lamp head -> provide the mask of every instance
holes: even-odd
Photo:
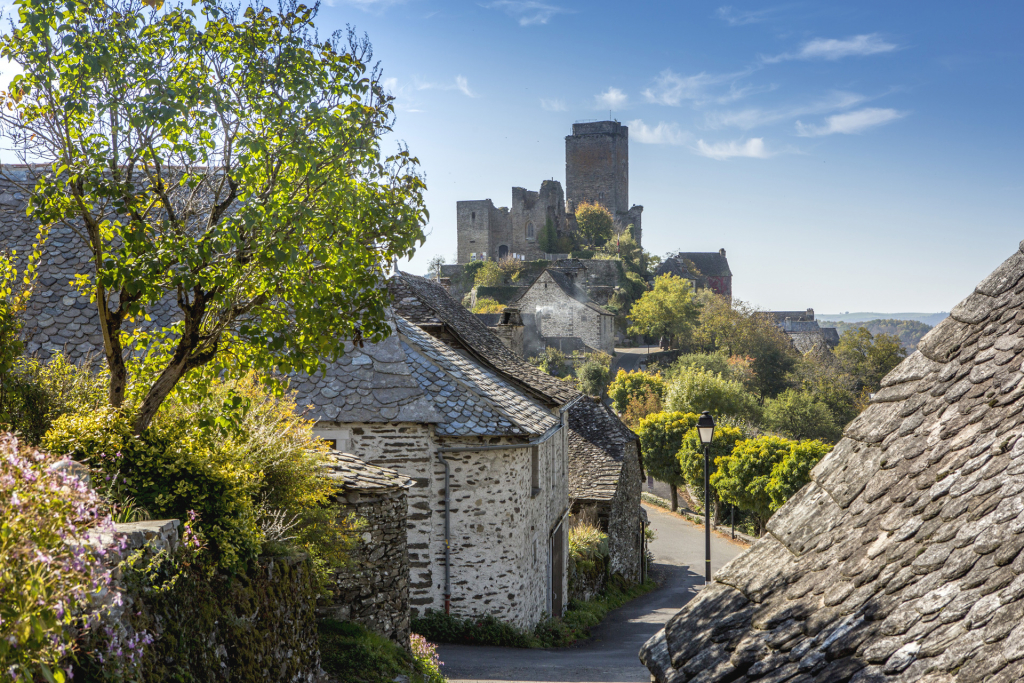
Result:
[[[699,418],[696,425],[702,445],[708,445],[712,442],[715,426],[714,419],[708,411],[704,411]]]

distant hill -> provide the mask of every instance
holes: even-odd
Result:
[[[866,327],[872,335],[887,334],[897,336],[908,353],[916,350],[919,341],[933,326],[916,320],[898,319],[877,319],[865,321],[851,322],[831,321],[822,319],[818,321],[822,327],[836,327],[841,337],[845,332],[862,327]]]
[[[930,313],[888,313],[866,312],[849,312],[840,314],[830,314],[824,313],[816,315],[816,319],[850,323],[883,320],[916,321],[932,326],[949,316],[948,312]]]

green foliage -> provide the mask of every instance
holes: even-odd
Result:
[[[409,677],[410,683],[444,683],[446,679],[441,674],[437,664],[435,647],[418,636],[413,636],[411,644],[413,651],[412,656],[400,646],[358,624],[326,619],[318,622],[319,642],[323,669],[334,680],[356,683],[389,683],[401,676]]]
[[[524,648],[535,647],[536,643],[532,633],[502,621],[492,615],[485,615],[478,617],[463,618],[428,609],[424,617],[412,619],[412,631],[434,642],[460,643]]]
[[[605,354],[587,354],[587,359],[574,370],[579,390],[590,396],[600,396],[604,394],[605,389],[608,385],[609,377],[610,357]]]
[[[567,362],[567,358],[564,353],[552,347],[546,347],[543,353],[537,356],[530,358],[529,362],[549,374],[558,377],[563,377],[567,375],[568,371],[566,366]]]
[[[695,427],[687,432],[676,455],[679,463],[683,478],[688,486],[695,491],[699,500],[703,502],[704,490],[704,449]],[[710,468],[712,474],[716,467],[716,459],[720,457],[730,455],[736,443],[749,437],[741,427],[731,425],[720,420],[716,425],[710,450]],[[717,510],[719,501],[718,493],[712,485],[711,498]]]
[[[474,283],[477,286],[498,286],[504,283],[505,275],[497,263],[493,261],[484,261],[476,272]]]
[[[60,459],[23,447],[12,434],[1,434],[0,439],[0,668],[9,680],[24,683],[45,680],[67,681],[61,662],[74,651],[74,631],[95,624],[99,614],[110,610],[107,606],[98,611],[92,597],[112,580],[102,550],[89,541],[90,532],[110,529],[110,522],[96,493],[74,477],[53,469]],[[124,665],[134,662],[135,652],[124,652]]]
[[[729,356],[723,351],[715,351],[713,352],[698,352],[682,354],[669,366],[665,373],[670,380],[685,370],[691,368],[698,368],[716,375],[720,375],[727,379],[738,379],[738,377],[733,377],[734,367],[730,362]]]
[[[632,324],[629,329],[630,334],[640,334],[656,336],[665,335],[678,341],[686,340],[698,318],[699,312],[689,280],[670,274],[666,274],[655,278],[654,289],[644,292],[631,308],[629,318]]]
[[[11,427],[31,443],[38,444],[55,419],[68,413],[95,410],[105,405],[108,382],[106,372],[94,373],[89,366],[91,359],[86,357],[78,364],[70,363],[64,355],[56,351],[46,363],[31,357],[22,357],[16,364],[10,377],[21,387],[18,395],[24,400],[19,403],[9,401]]]
[[[693,413],[700,413],[706,410],[716,417],[726,416],[757,421],[759,410],[755,397],[746,390],[739,382],[726,379],[696,366],[679,370],[668,386],[665,399],[665,408],[669,411]]]
[[[610,212],[601,205],[594,203],[582,203],[576,209],[575,215],[577,223],[577,234],[580,240],[589,245],[602,246],[612,237],[614,229],[614,221]]]
[[[841,436],[841,427],[836,424],[830,407],[817,399],[811,392],[803,390],[788,389],[775,397],[766,400],[763,413],[763,423],[765,427],[796,439],[818,439],[834,444]]]
[[[648,474],[659,480],[674,486],[682,486],[686,484],[677,456],[685,436],[696,424],[698,417],[696,413],[670,412],[663,412],[649,415],[641,420],[636,430],[639,439],[644,466]]]
[[[586,511],[578,515],[573,515],[570,519],[568,534],[570,584],[574,581],[575,575],[591,576],[605,572],[606,561],[609,555],[607,534],[602,531],[596,519],[596,514],[588,514]]]
[[[21,340],[22,316],[30,296],[42,253],[41,246],[46,237],[46,229],[40,229],[20,282],[15,264],[16,252],[0,252],[0,429],[17,431],[27,436],[33,444],[45,429],[45,399],[38,387],[26,379],[20,369],[24,348]]]
[[[780,507],[809,480],[810,469],[831,449],[829,445],[816,441],[798,442],[776,436],[762,436],[737,443],[730,454],[716,459],[717,470],[711,475],[711,483],[717,490],[721,499],[751,513],[757,522],[761,534],[772,513]]]
[[[541,251],[548,254],[556,253],[558,246],[558,236],[552,219],[549,217],[546,221],[538,237],[538,245]]]
[[[857,380],[859,390],[874,392],[878,390],[884,376],[903,360],[907,355],[898,338],[887,334],[873,335],[865,326],[848,331],[841,336],[839,344],[835,350],[835,354],[844,370]]]
[[[664,396],[665,388],[665,383],[660,375],[637,370],[628,372],[620,369],[608,389],[608,395],[611,399],[614,409],[620,413],[624,413],[630,401],[640,398],[646,394],[648,390],[652,392],[660,399]]]
[[[873,335],[885,334],[897,337],[908,354],[916,350],[918,343],[925,334],[932,329],[931,325],[914,320],[881,319],[855,323],[823,321],[819,321],[822,327],[835,327],[841,336],[847,332],[861,327],[865,328]]]
[[[32,221],[76,225],[94,258],[92,272],[77,277],[75,287],[95,302],[111,377],[109,404],[122,408],[129,383],[138,385],[141,398],[131,409],[132,433],[141,434],[181,377],[212,364],[224,371],[249,368],[313,371],[344,352],[344,342],[357,337],[378,342],[391,332],[385,317],[387,290],[379,285],[387,263],[413,254],[427,216],[417,159],[403,149],[388,157],[380,152],[381,138],[392,131],[393,105],[366,42],[343,36],[321,39],[316,32],[316,6],[282,5],[278,12],[259,6],[239,8],[211,0],[166,3],[158,13],[133,0],[81,3],[43,0],[19,9],[18,20],[0,40],[0,56],[19,65],[0,122],[20,155],[33,161],[25,187]],[[177,303],[177,321],[148,334],[128,330],[166,299]],[[144,376],[130,376],[125,363],[132,351],[149,354]]]
[[[505,306],[493,298],[485,297],[477,297],[476,304],[472,309],[473,314],[500,313],[504,310]]]

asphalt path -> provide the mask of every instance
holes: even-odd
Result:
[[[443,672],[452,683],[466,683],[500,681],[561,682],[650,682],[650,672],[639,662],[638,653],[643,643],[654,634],[687,602],[704,586],[704,528],[659,508],[644,505],[657,538],[650,545],[655,558],[654,574],[661,584],[657,589],[610,613],[601,625],[593,630],[591,639],[574,647],[548,650],[520,649],[484,646],[442,645],[438,647]],[[715,572],[743,550],[743,546],[712,533],[712,567]]]

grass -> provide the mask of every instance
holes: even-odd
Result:
[[[564,616],[544,619],[531,632],[506,623],[490,615],[476,618],[461,618],[434,611],[429,611],[425,617],[413,620],[412,630],[434,642],[442,642],[528,648],[566,647],[590,637],[591,629],[601,623],[609,611],[617,608],[657,587],[656,583],[651,579],[640,585],[626,586],[616,578],[609,581],[607,586],[600,596],[588,602],[573,601]]]
[[[369,631],[362,626],[354,623],[326,619],[319,622],[319,641],[323,668],[333,681],[340,683],[390,683],[398,676],[407,676],[410,683],[445,683],[446,679],[440,673],[432,645],[414,639],[412,655],[400,646],[385,638]]]

